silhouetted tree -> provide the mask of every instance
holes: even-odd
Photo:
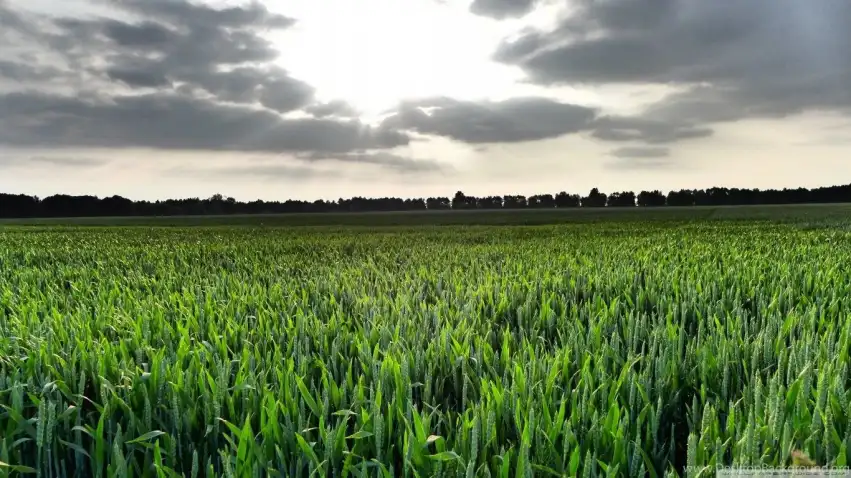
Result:
[[[455,195],[452,200],[452,209],[454,210],[469,209],[469,203],[467,198],[462,191],[458,191]]]
[[[519,195],[507,195],[503,197],[503,209],[519,209],[527,207],[527,200],[525,196]]]
[[[665,203],[669,206],[695,206],[695,199],[694,192],[690,190],[681,190],[679,191],[670,191],[667,196]]]
[[[634,193],[630,191],[625,192],[619,192],[613,193],[609,195],[607,205],[613,207],[632,207],[636,206],[636,197]]]
[[[803,188],[787,189],[752,189],[715,187],[706,189],[671,191],[665,195],[659,191],[642,191],[636,196],[631,192],[615,192],[609,197],[595,188],[585,197],[561,191],[554,196],[545,192],[529,196],[515,195],[472,197],[458,191],[452,200],[446,197],[414,198],[405,199],[389,197],[377,198],[354,197],[335,201],[315,200],[262,201],[240,202],[231,197],[216,194],[207,199],[192,198],[149,201],[135,201],[119,196],[108,197],[55,195],[41,199],[34,196],[6,194],[0,193],[0,218],[96,216],[128,216],[135,215],[154,216],[177,215],[233,214],[310,213],[333,212],[441,210],[452,209],[499,209],[592,207],[637,205],[642,206],[711,206],[753,204],[790,204],[851,202],[851,184],[810,189]]]
[[[666,197],[658,190],[653,191],[641,191],[638,196],[637,199],[638,206],[645,207],[651,207],[666,206]]]
[[[484,197],[477,198],[477,207],[480,209],[500,209],[502,206],[502,198],[499,196],[488,196]]]
[[[599,191],[598,188],[594,188],[590,191],[588,196],[582,198],[581,203],[581,207],[605,207],[607,203],[607,195]]]
[[[554,197],[550,194],[540,194],[528,197],[528,207],[533,208],[555,208],[555,201]]]
[[[446,197],[431,197],[426,200],[426,206],[428,210],[446,210],[451,208],[451,201]]]
[[[576,194],[569,194],[563,191],[557,194],[554,199],[557,208],[563,208],[580,207],[580,196]]]

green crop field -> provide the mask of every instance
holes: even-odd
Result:
[[[466,476],[711,476],[720,464],[789,466],[800,452],[818,465],[845,466],[851,453],[851,397],[848,366],[851,343],[851,231],[824,219],[804,225],[751,221],[695,220],[679,222],[635,220],[540,226],[342,227],[4,227],[0,236],[0,476],[37,472],[43,477]]]

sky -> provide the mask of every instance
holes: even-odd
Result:
[[[451,197],[457,189],[471,195],[586,192],[594,186],[606,192],[722,186],[758,188],[809,187],[851,183],[851,0],[303,0],[271,1],[201,0],[0,0],[0,193],[119,195],[135,199],[206,197],[218,193],[242,200],[331,199],[356,196]]]

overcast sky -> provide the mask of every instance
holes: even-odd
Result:
[[[718,185],[762,188],[830,185],[851,183],[851,0],[297,0],[258,2],[205,0],[0,0],[0,191],[45,196],[53,193],[122,195],[136,199],[206,196],[219,192],[242,200],[365,196],[450,196],[459,188],[469,194],[572,192],[689,188]]]

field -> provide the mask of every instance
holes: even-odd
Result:
[[[813,221],[848,222],[851,218],[851,204],[838,203],[830,204],[757,205],[726,206],[594,208],[434,211],[340,213],[273,214],[243,215],[104,217],[9,219],[0,219],[0,225],[154,226],[246,226],[281,227],[304,226],[363,226],[374,227],[440,225],[544,225],[598,222],[652,222],[738,221],[809,222]]]
[[[785,221],[711,217],[600,219],[542,226],[340,227],[181,226],[163,227],[6,226],[0,236],[0,476],[37,471],[42,476],[292,476],[711,476],[720,464],[789,466],[800,452],[819,465],[845,466],[851,449],[851,415],[848,366],[851,337],[851,231],[838,219],[846,209],[790,214],[791,208],[772,212]]]

